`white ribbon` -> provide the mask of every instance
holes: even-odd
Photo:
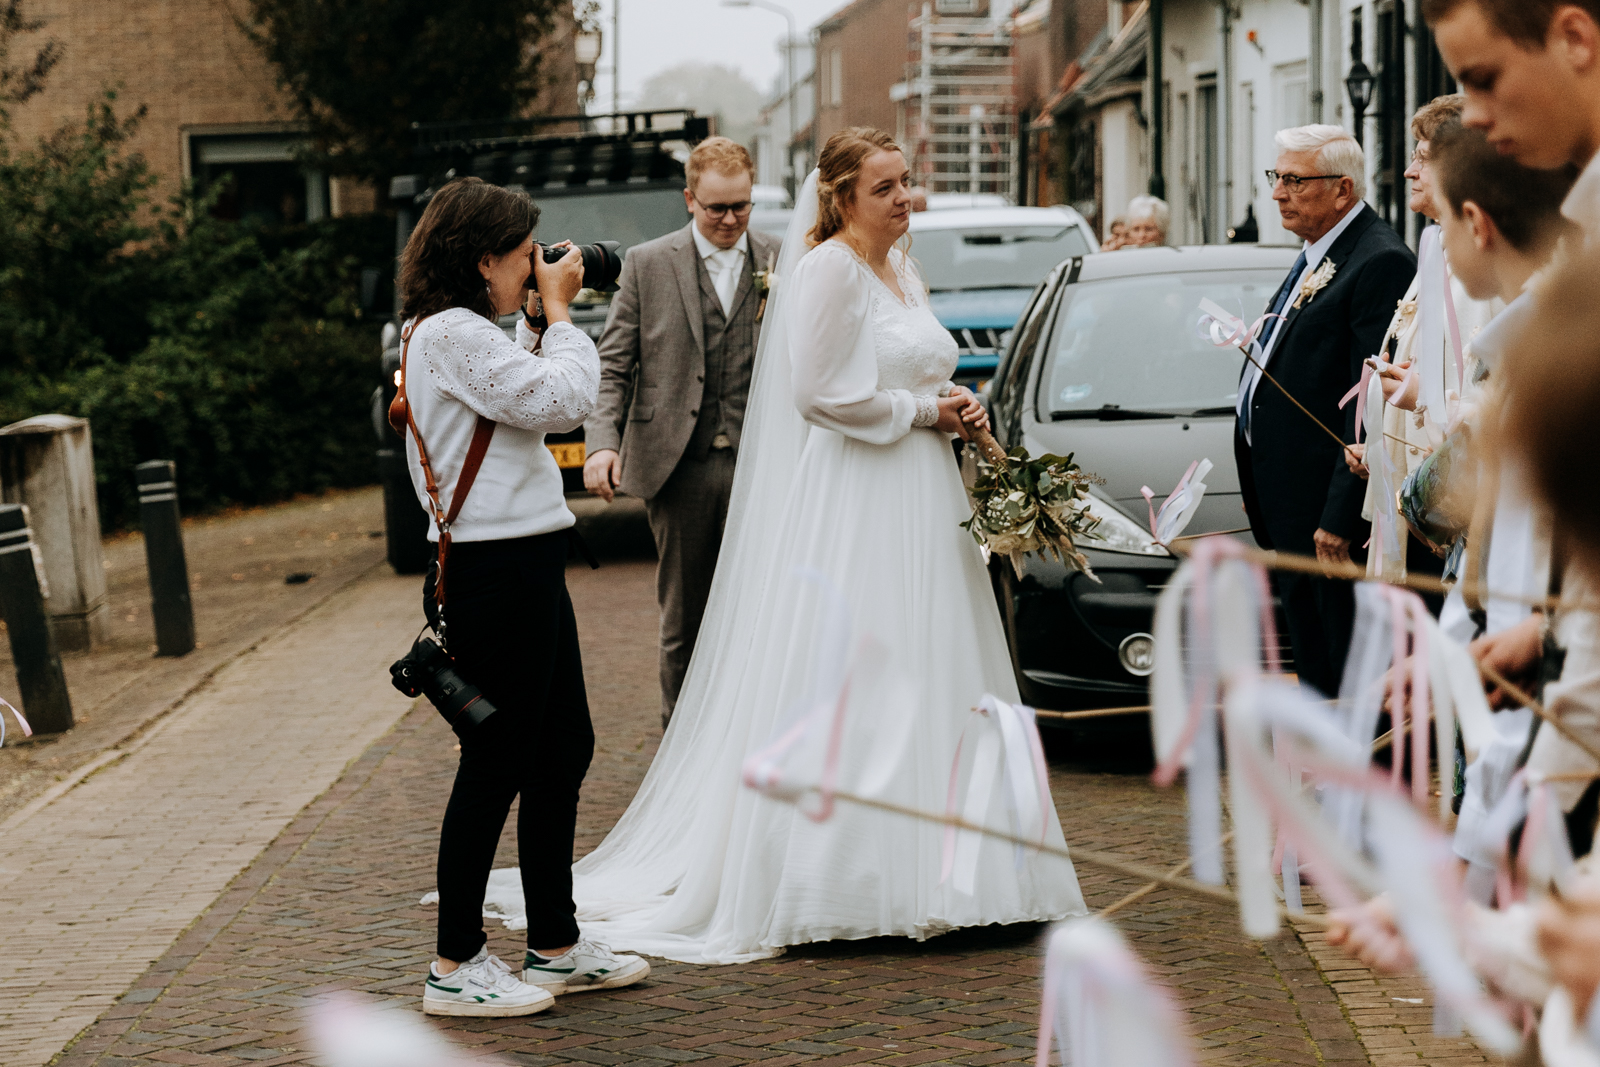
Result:
[[[1177,486],[1157,511],[1153,503],[1154,492],[1147,486],[1141,486],[1141,493],[1147,501],[1151,533],[1157,542],[1169,546],[1187,527],[1199,507],[1207,488],[1204,479],[1214,467],[1208,458],[1192,462]]]
[[[23,715],[18,709],[3,698],[0,698],[0,705],[10,710],[15,717],[25,737],[32,737],[31,727]],[[5,716],[0,713],[0,745],[3,745],[5,736]]]
[[[1150,979],[1141,963],[1110,924],[1092,917],[1063,922],[1053,930],[1048,944],[1035,1067],[1048,1067],[1052,1043],[1058,1045],[1062,1067],[1191,1067],[1196,1061],[1180,1012],[1165,990]]]
[[[1049,814],[1053,807],[1044,752],[1032,710],[1020,705],[1012,705],[986,694],[975,711],[979,717],[963,729],[952,764],[947,794],[946,815],[955,815],[959,781],[967,734],[974,724],[989,724],[977,741],[960,816],[966,823],[985,826],[996,781],[1000,778],[1012,824],[1013,837],[1035,838],[1042,844],[1049,829]],[[958,892],[972,895],[983,835],[977,830],[962,830],[946,825],[940,884],[949,881]],[[1021,865],[1026,853],[1020,844],[1015,847],[1016,862]]]

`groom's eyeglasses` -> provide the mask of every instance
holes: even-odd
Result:
[[[1296,193],[1303,187],[1304,183],[1322,180],[1337,180],[1345,176],[1338,175],[1302,176],[1283,174],[1275,170],[1266,170],[1265,175],[1271,186],[1275,188],[1280,180],[1290,193]]]
[[[694,197],[696,203],[712,218],[719,219],[731,214],[736,218],[742,219],[750,214],[753,208],[753,202],[749,200],[731,203],[707,204],[698,200],[698,197]]]

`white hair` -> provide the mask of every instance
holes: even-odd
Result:
[[[1131,199],[1128,206],[1126,217],[1130,222],[1141,219],[1153,219],[1164,238],[1170,231],[1170,209],[1167,203],[1160,198],[1148,195],[1140,195]]]
[[[1314,152],[1318,168],[1324,173],[1347,177],[1352,180],[1354,196],[1358,200],[1364,199],[1366,194],[1365,163],[1364,151],[1350,132],[1340,126],[1327,124],[1314,124],[1277,131],[1274,140],[1279,150],[1290,152]]]

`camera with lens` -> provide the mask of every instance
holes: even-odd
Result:
[[[497,710],[478,688],[461,677],[448,653],[431,638],[420,638],[408,654],[390,666],[392,685],[409,698],[425,695],[456,733],[463,736],[479,726]]]
[[[599,291],[614,291],[622,266],[622,259],[618,252],[620,245],[617,241],[602,241],[592,244],[575,246],[582,256],[584,272],[582,284],[584,288]],[[569,249],[542,246],[543,259],[547,263],[556,263],[568,254]],[[524,288],[537,290],[537,283],[534,275],[531,271]]]

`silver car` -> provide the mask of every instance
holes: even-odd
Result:
[[[1145,703],[1152,645],[1150,637],[1153,604],[1176,562],[1152,537],[1142,487],[1153,489],[1158,506],[1195,460],[1212,460],[1206,496],[1186,533],[1231,531],[1246,527],[1233,452],[1234,405],[1243,357],[1237,349],[1216,347],[1200,333],[1202,297],[1251,323],[1260,316],[1298,254],[1295,248],[1239,245],[1127,250],[1074,257],[1060,264],[1034,292],[986,393],[998,439],[1008,448],[1020,443],[1033,455],[1073,453],[1083,468],[1105,479],[1095,493],[1105,539],[1084,544],[1101,584],[1052,564],[1031,561],[1021,580],[1006,567],[991,566],[1024,700],[1036,707],[1063,709]]]

